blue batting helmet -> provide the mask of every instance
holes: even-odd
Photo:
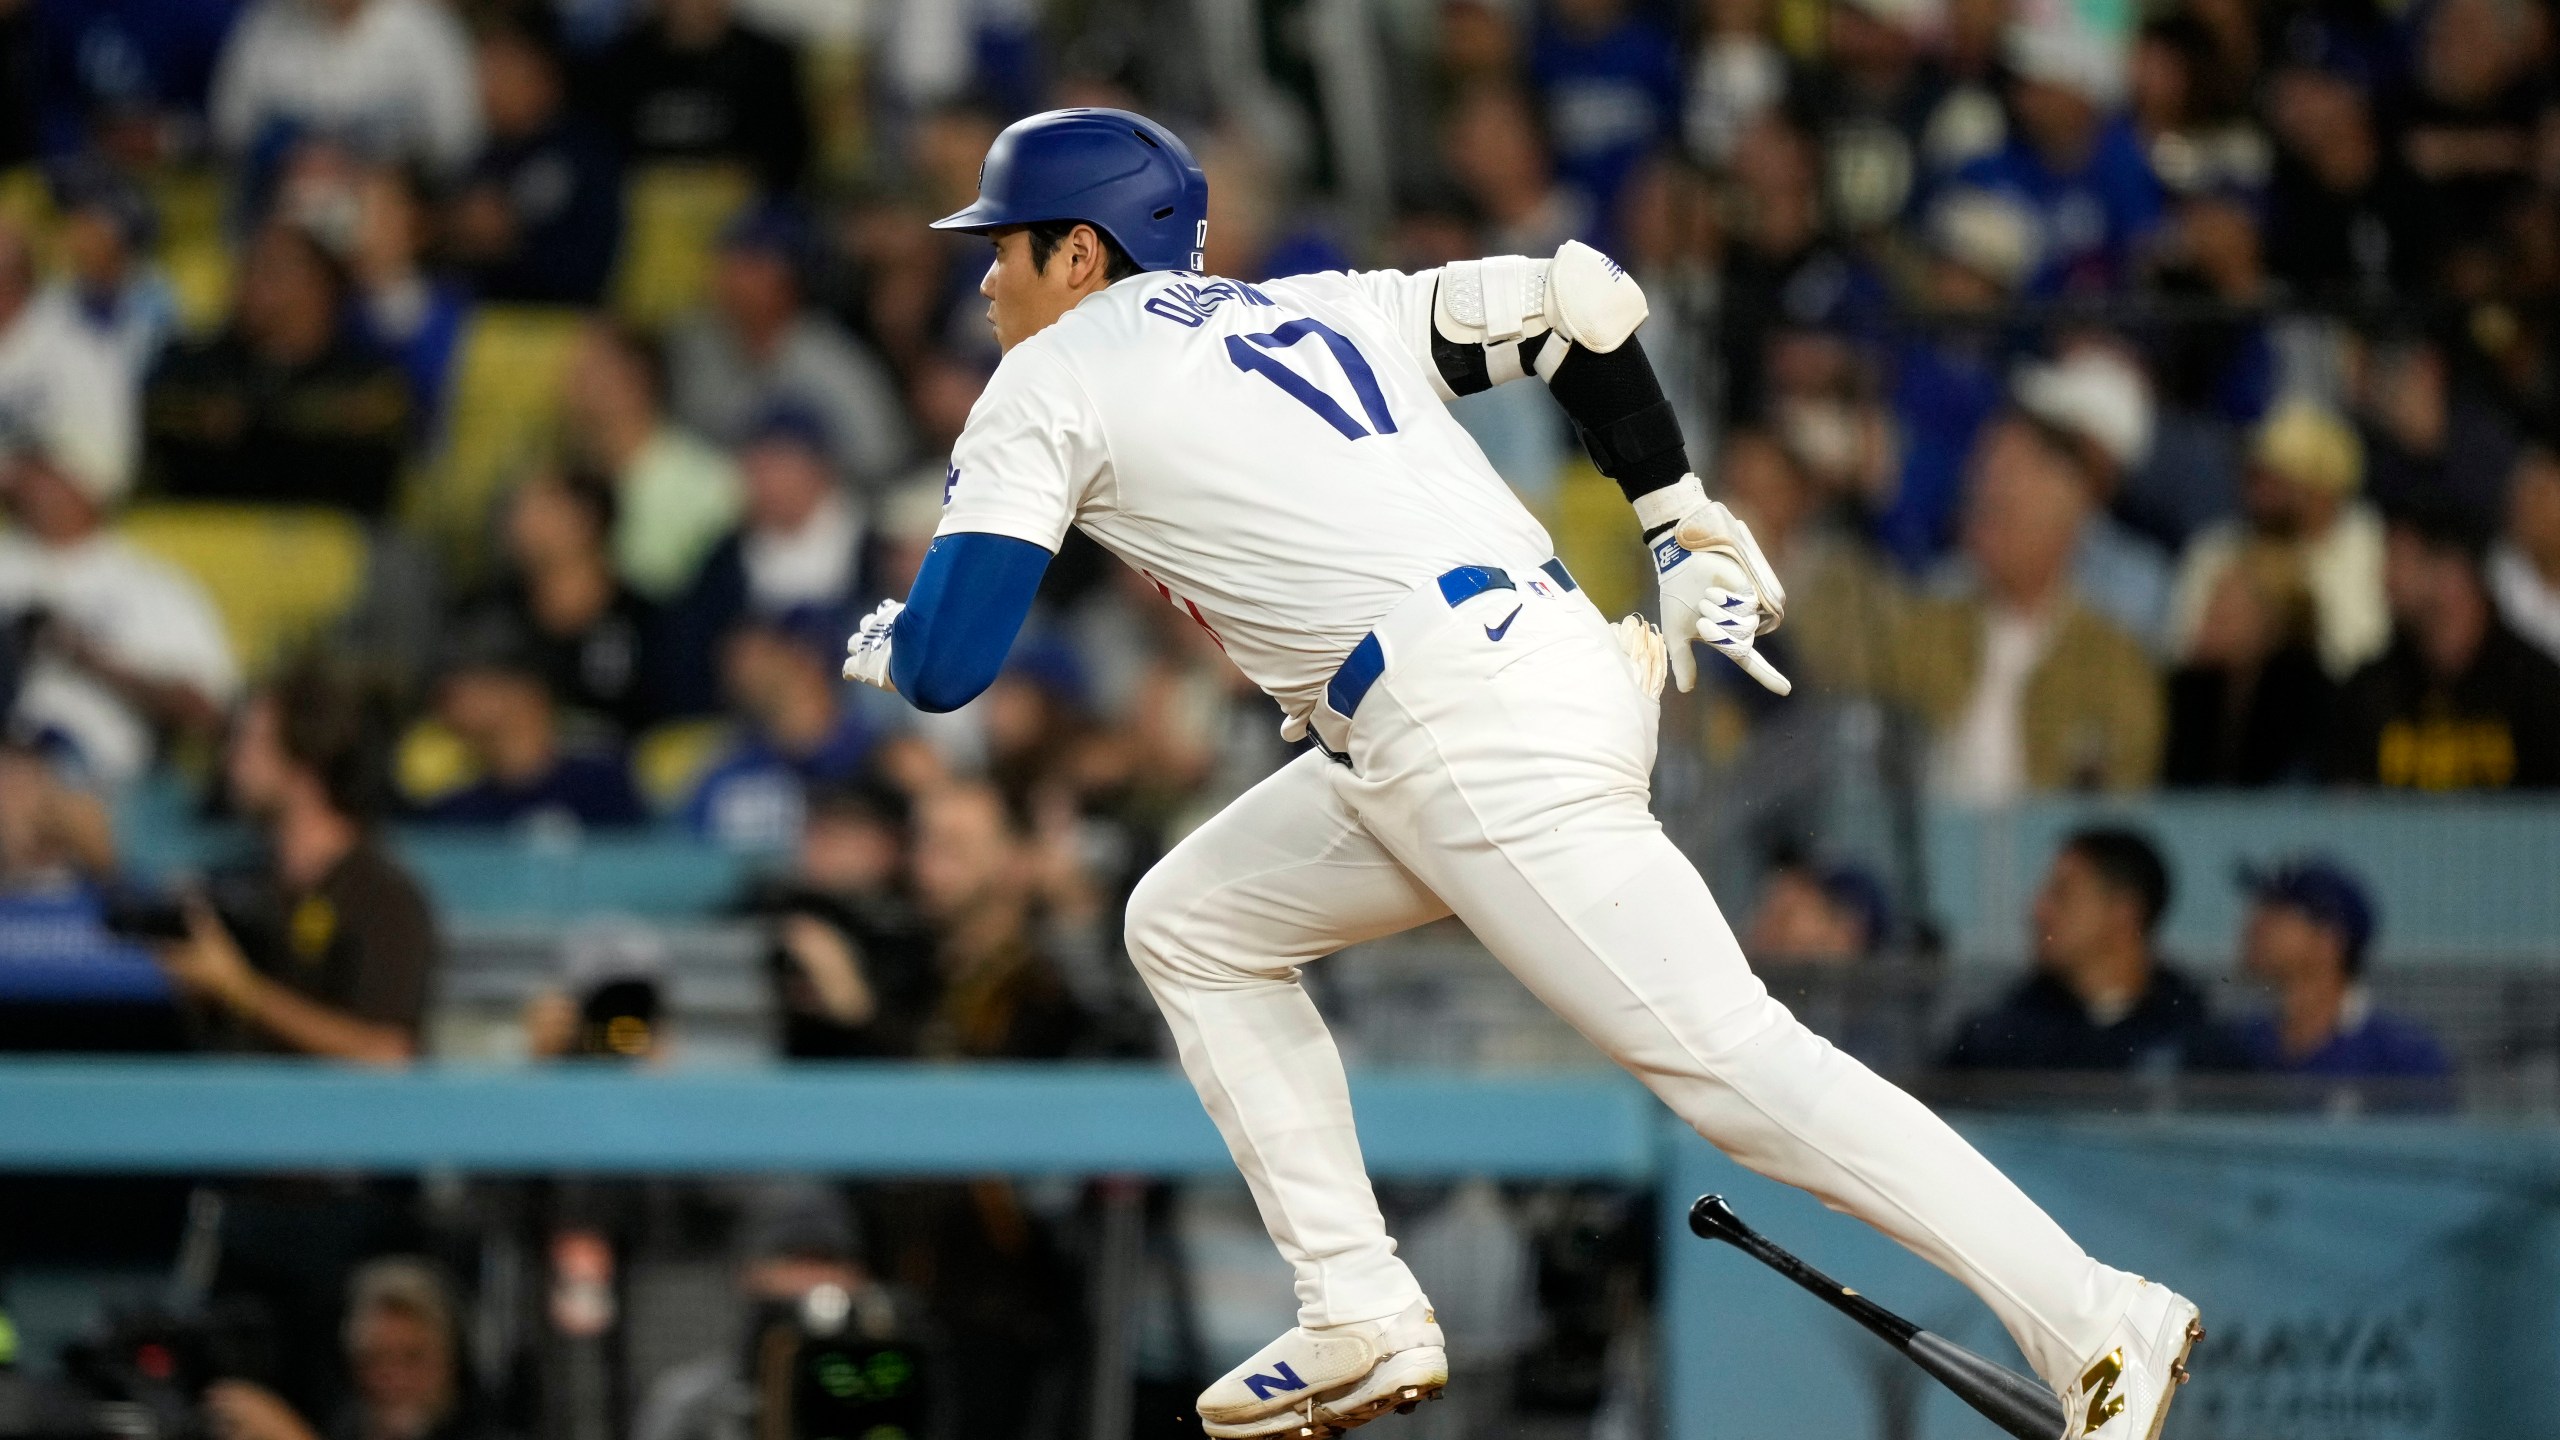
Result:
[[[1044,112],[1017,121],[998,135],[981,166],[977,201],[934,223],[932,228],[976,232],[1039,222],[1083,221],[1106,233],[1144,270],[1200,270],[1206,231],[1207,179],[1184,143],[1168,129],[1140,115],[1115,109],[1076,108]]]

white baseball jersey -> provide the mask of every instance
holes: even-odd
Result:
[[[1006,534],[1056,551],[1072,523],[1142,574],[1214,635],[1240,669],[1282,705],[1295,735],[1347,653],[1411,590],[1459,564],[1530,568],[1553,555],[1552,542],[1446,410],[1428,360],[1434,273],[1378,272],[1311,275],[1255,285],[1174,272],[1153,272],[1111,285],[1005,356],[955,444],[941,533]]]

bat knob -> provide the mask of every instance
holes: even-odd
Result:
[[[1704,1238],[1721,1240],[1738,1245],[1753,1234],[1721,1195],[1709,1194],[1698,1198],[1689,1211],[1689,1224],[1694,1234]]]

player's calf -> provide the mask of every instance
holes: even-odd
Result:
[[[1441,1332],[1427,1300],[1418,1300],[1399,1315],[1387,1319],[1314,1329],[1295,1327],[1206,1389],[1196,1402],[1205,1433],[1217,1440],[1327,1440],[1388,1412],[1440,1397],[1447,1383],[1448,1367]]]

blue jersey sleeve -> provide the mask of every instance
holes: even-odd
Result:
[[[1052,552],[1036,544],[1006,535],[966,532],[942,536],[931,544],[892,632],[891,678],[898,692],[919,709],[938,713],[956,709],[984,691],[996,678],[1032,604]]]

